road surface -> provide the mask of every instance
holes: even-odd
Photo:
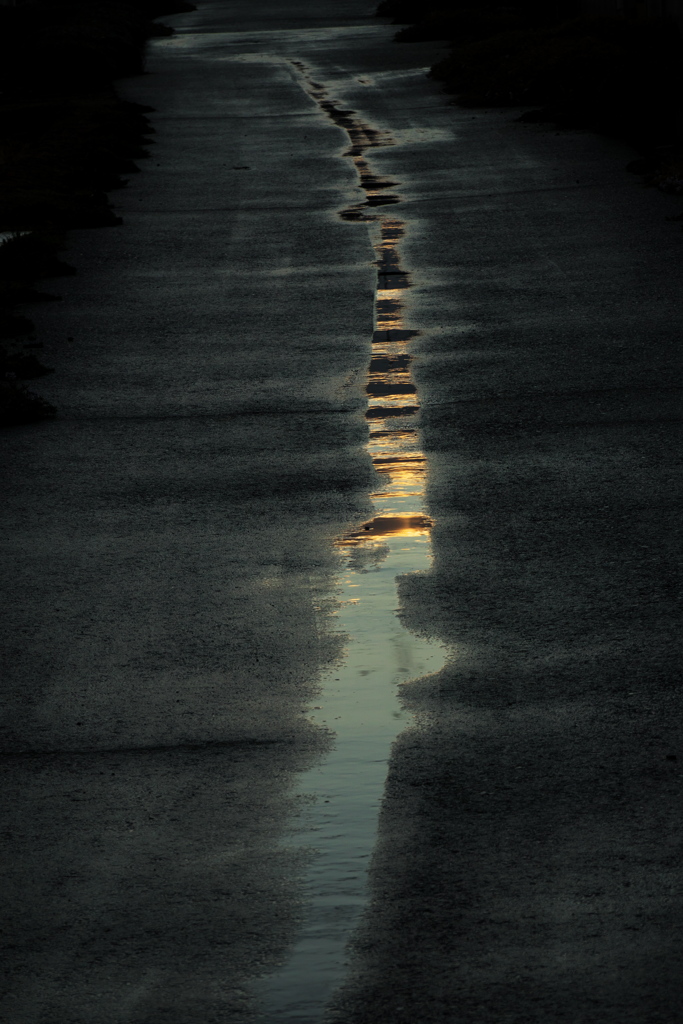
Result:
[[[148,75],[122,83],[124,94],[156,108],[150,160],[115,199],[123,227],[71,233],[67,258],[80,273],[59,286],[65,301],[38,313],[43,360],[58,371],[41,389],[61,412],[56,421],[14,429],[3,438],[8,484],[3,507],[6,658],[2,739],[6,832],[5,933],[9,982],[2,1013],[11,1024],[223,1024],[329,1019],[336,1024],[651,1024],[681,1020],[681,853],[681,276],[680,200],[646,189],[623,168],[633,154],[618,142],[516,122],[518,111],[460,109],[424,77],[439,44],[398,45],[364,0],[200,0],[196,12],[171,19],[178,33],[151,45]],[[380,722],[358,756],[343,753],[356,734],[340,680],[351,681],[356,719]],[[361,704],[364,674],[382,673],[393,657],[376,715]],[[317,952],[335,932],[324,985],[317,991]],[[345,806],[366,845],[350,850]],[[315,920],[332,883],[332,913]]]

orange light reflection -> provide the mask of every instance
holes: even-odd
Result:
[[[389,451],[395,449],[395,442],[406,442],[410,440],[417,441],[417,431],[412,429],[398,429],[386,431],[371,431],[370,436],[370,440],[371,444],[375,449],[379,449],[385,446],[382,442],[386,442],[386,446]]]
[[[373,502],[384,504],[383,511],[337,541],[335,546],[343,548],[362,548],[374,558],[384,557],[380,553],[389,549],[382,543],[388,538],[426,538],[433,525],[432,518],[422,513],[411,513],[406,510],[420,506],[425,484],[426,456],[419,450],[417,430],[401,426],[391,430],[392,420],[417,413],[416,390],[411,371],[412,355],[409,351],[409,342],[420,332],[405,329],[403,320],[405,287],[409,286],[409,275],[401,268],[398,242],[405,234],[403,224],[397,220],[384,220],[380,225],[381,240],[376,243],[378,282],[373,355],[367,377],[366,390],[368,401],[366,417],[375,427],[370,433],[368,449],[375,469],[381,477],[383,490],[372,493]],[[382,179],[373,179],[366,162],[358,156],[355,162],[367,195],[391,184]]]
[[[433,520],[422,513],[410,516],[379,516],[363,524],[360,530],[348,534],[336,542],[337,547],[353,547],[375,541],[379,538],[396,537],[416,537],[427,536],[433,525]]]
[[[385,330],[395,330],[403,328],[403,304],[401,300],[403,289],[388,289],[379,292],[376,302],[377,328]]]

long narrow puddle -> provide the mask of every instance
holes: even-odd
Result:
[[[405,290],[410,287],[410,275],[401,267],[400,244],[406,228],[398,218],[380,212],[380,208],[397,205],[400,197],[386,191],[396,184],[374,175],[364,155],[369,148],[392,144],[391,139],[333,101],[302,64],[294,64],[306,90],[334,122],[347,131],[352,145],[345,155],[354,161],[366,199],[339,214],[345,220],[366,222],[372,234],[378,271],[372,356],[367,378],[369,451],[382,484],[371,496],[375,514],[335,542],[345,564],[340,576],[339,630],[349,638],[344,662],[323,680],[320,704],[309,713],[312,721],[334,733],[334,747],[323,763],[301,777],[299,789],[305,809],[290,842],[311,851],[304,887],[305,908],[300,934],[287,963],[256,986],[264,1022],[321,1022],[327,1002],[344,977],[346,943],[367,902],[367,868],[375,840],[391,745],[407,721],[398,699],[398,686],[442,669],[445,659],[442,647],[408,633],[397,615],[396,576],[428,570],[431,560],[430,530],[433,524],[424,507],[426,459],[420,448],[416,419],[419,406],[411,371],[410,341],[419,332],[405,329],[403,319]]]

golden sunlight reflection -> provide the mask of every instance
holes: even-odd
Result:
[[[403,444],[417,443],[418,437],[417,431],[413,429],[401,429],[397,428],[396,430],[380,431],[371,431],[370,436],[369,443],[373,451],[381,451],[384,447],[388,451],[392,450],[393,446],[399,442]]]
[[[383,483],[385,489],[380,493],[396,495],[400,494],[404,496],[408,493],[415,493],[416,489],[422,490],[424,486],[425,460],[405,460],[390,463],[373,459],[373,463],[376,470],[387,478]]]
[[[408,345],[418,332],[405,329],[403,320],[405,289],[409,284],[409,275],[401,268],[397,242],[406,234],[403,223],[395,219],[386,219],[379,222],[376,230],[375,251],[377,255],[378,283],[376,302],[376,327],[373,337],[373,353],[368,371],[365,390],[368,398],[366,417],[371,426],[368,447],[380,486],[370,495],[377,513],[374,517],[336,541],[336,547],[344,549],[365,549],[377,563],[389,552],[385,542],[390,538],[408,538],[419,541],[428,537],[433,524],[432,519],[421,511],[423,505],[427,460],[419,445],[418,432],[404,421],[418,413],[417,390],[410,371],[413,358]],[[360,173],[366,171],[364,162],[359,157],[355,161]]]
[[[433,520],[425,514],[417,514],[412,516],[408,515],[396,516],[378,516],[364,524],[359,531],[348,534],[337,543],[341,547],[353,547],[375,542],[376,538],[401,537],[420,537],[427,536],[433,525]]]
[[[378,296],[376,304],[377,328],[384,330],[394,330],[403,328],[403,305],[401,299],[402,297],[400,289],[388,289],[382,291]]]

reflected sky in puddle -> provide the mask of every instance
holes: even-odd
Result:
[[[430,532],[434,522],[423,507],[427,465],[416,424],[419,403],[411,372],[411,341],[419,332],[404,327],[404,307],[411,276],[402,268],[399,248],[406,226],[390,212],[376,209],[383,194],[393,206],[400,198],[384,191],[398,184],[374,176],[364,155],[369,148],[394,144],[389,135],[364,124],[358,116],[329,99],[325,87],[311,79],[303,64],[295,63],[305,89],[332,120],[346,131],[352,144],[345,155],[354,161],[366,199],[339,214],[345,220],[367,222],[376,254],[377,276],[375,327],[366,385],[369,453],[377,473],[377,489],[371,496],[374,514],[334,542],[344,562],[339,581],[338,630],[348,638],[344,659],[323,681],[319,705],[310,710],[310,720],[334,734],[334,747],[324,761],[300,779],[299,788],[304,810],[289,840],[291,847],[311,850],[304,886],[304,915],[298,939],[282,969],[260,981],[256,989],[263,1021],[314,1022],[324,1019],[324,1007],[343,979],[345,947],[367,901],[367,868],[374,845],[392,741],[410,721],[397,700],[400,685],[440,670],[446,660],[442,646],[408,633],[398,616],[396,576],[428,570],[431,562]]]

